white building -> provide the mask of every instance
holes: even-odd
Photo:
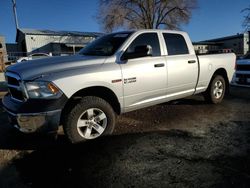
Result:
[[[22,56],[23,55],[27,55],[27,54],[40,52],[47,53],[51,53],[55,55],[64,54],[73,54],[83,47],[88,43],[92,41],[103,34],[100,33],[90,32],[64,31],[41,30],[34,29],[18,29],[17,32],[16,39],[18,52],[23,52]]]
[[[226,37],[219,38],[202,41],[193,43],[194,46],[197,53],[212,53],[216,51],[219,52],[234,52],[238,55],[244,55],[249,52],[250,52],[250,31],[244,33],[230,36]]]
[[[198,54],[204,54],[215,53],[219,51],[221,44],[222,43],[206,42],[194,42],[193,44],[195,52]]]

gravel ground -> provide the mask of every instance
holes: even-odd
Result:
[[[119,117],[114,135],[76,145],[69,144],[63,134],[60,134],[57,141],[51,141],[47,137],[31,135],[24,135],[17,132],[9,126],[6,115],[0,107],[0,187],[116,187],[245,187],[250,187],[250,88],[243,88],[233,87],[228,97],[220,105],[210,105],[205,103],[200,95],[151,107],[125,114]]]

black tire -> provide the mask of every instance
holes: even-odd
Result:
[[[213,76],[211,81],[206,91],[203,95],[204,95],[205,100],[209,103],[216,104],[220,103],[223,99],[225,94],[226,88],[225,79],[220,75],[216,75],[214,76]]]
[[[77,143],[92,139],[105,135],[112,134],[115,126],[116,115],[113,109],[109,103],[102,99],[98,97],[92,96],[87,96],[82,98],[80,102],[70,109],[68,114],[66,114],[64,119],[63,126],[64,131],[69,140],[73,143]],[[78,127],[80,121],[84,122],[82,127]],[[93,117],[89,116],[91,111],[92,116]],[[89,136],[88,130],[91,134]],[[102,119],[99,117],[103,116]]]

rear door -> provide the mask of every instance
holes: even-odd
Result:
[[[161,56],[161,51],[158,34],[157,32],[149,32],[140,34],[131,42],[125,52],[133,52],[136,46],[146,45],[150,45],[152,48],[152,56],[143,57],[131,59],[127,60],[124,64],[120,64],[122,72],[123,79],[124,97],[124,101],[125,111],[128,111],[148,106],[157,103],[165,94],[165,98],[166,96],[167,75],[166,68],[166,61],[164,56]]]
[[[166,45],[167,53],[166,59],[167,63],[167,77],[168,75],[167,82],[168,86],[167,89],[167,93],[169,100],[182,97],[188,96],[194,93],[198,77],[198,63],[197,58],[194,52],[190,52],[190,50],[183,35],[176,33],[163,33],[163,37]]]

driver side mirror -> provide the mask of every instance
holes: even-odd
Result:
[[[140,46],[136,46],[134,49],[134,52],[126,52],[122,55],[121,60],[125,60],[137,58],[149,56],[152,56],[152,47],[149,45],[138,45]]]

